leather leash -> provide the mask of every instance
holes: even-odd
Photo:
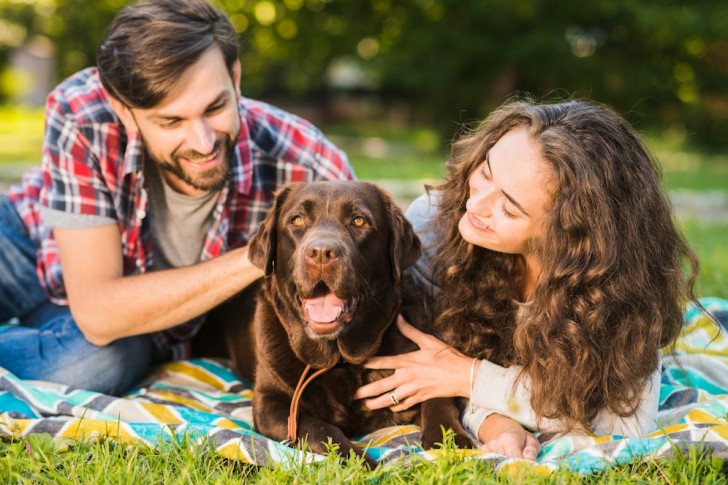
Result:
[[[291,443],[295,443],[297,439],[298,416],[299,410],[299,404],[301,396],[304,390],[312,380],[331,369],[332,367],[321,368],[306,378],[307,375],[311,369],[311,366],[307,364],[295,389],[292,398],[288,420],[288,441]]]

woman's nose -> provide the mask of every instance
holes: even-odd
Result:
[[[467,210],[481,215],[490,215],[493,199],[494,191],[489,187],[483,187],[476,190],[471,189],[470,196],[466,204]]]

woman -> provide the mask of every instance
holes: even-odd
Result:
[[[555,105],[517,101],[504,104],[476,129],[454,142],[445,182],[414,202],[406,212],[428,249],[412,272],[431,303],[436,337],[420,333],[403,321],[397,322],[404,334],[421,346],[419,352],[370,360],[368,367],[395,369],[394,375],[359,389],[357,396],[373,408],[389,406],[396,411],[433,397],[456,396],[471,398],[462,420],[484,449],[535,460],[539,443],[527,429],[561,434],[578,430],[599,434],[640,435],[655,430],[660,378],[660,349],[674,341],[682,326],[682,310],[686,301],[694,301],[693,286],[697,273],[697,260],[674,224],[671,207],[660,186],[657,165],[627,122],[606,108],[579,100]]]

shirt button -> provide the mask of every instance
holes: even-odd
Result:
[[[136,214],[137,218],[142,219],[146,216],[146,214],[145,210],[141,209],[137,209],[139,210],[136,210]]]
[[[139,257],[136,261],[136,266],[141,269],[142,267],[142,261]]]

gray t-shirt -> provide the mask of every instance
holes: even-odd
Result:
[[[218,197],[219,191],[209,192],[200,196],[188,196],[174,191],[164,180],[159,168],[154,164],[149,164],[149,169],[145,170],[148,185],[150,225],[154,247],[154,256],[153,269],[157,270],[187,266],[199,262],[205,238],[213,221],[213,214]]]
[[[149,197],[147,212],[152,234],[154,250],[154,260],[153,269],[158,270],[186,266],[199,262],[205,238],[213,222],[213,214],[220,191],[209,192],[199,197],[192,197],[176,192],[165,182],[157,165],[149,162],[145,167],[145,172]],[[45,222],[55,227],[68,228],[89,228],[118,223],[115,219],[103,216],[77,214],[41,207],[41,216]]]

